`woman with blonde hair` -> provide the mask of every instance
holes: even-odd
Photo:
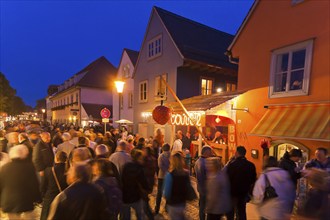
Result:
[[[196,194],[194,190],[191,185],[189,174],[188,170],[184,169],[185,165],[184,156],[182,152],[178,151],[178,152],[173,153],[170,159],[170,169],[165,178],[164,194],[168,208],[170,219],[177,220],[185,219],[184,212],[187,200],[192,200],[196,198]]]

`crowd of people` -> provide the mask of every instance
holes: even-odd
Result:
[[[234,157],[226,164],[213,153],[212,147],[206,145],[202,147],[201,155],[194,164],[191,163],[190,148],[187,144],[187,135],[183,135],[181,131],[177,131],[174,143],[164,143],[164,136],[159,128],[154,137],[145,138],[138,135],[129,134],[126,130],[112,129],[104,134],[93,127],[79,128],[72,126],[48,126],[42,127],[35,125],[17,124],[0,131],[0,211],[9,219],[70,219],[118,219],[129,220],[134,212],[137,220],[148,219],[153,220],[160,210],[167,212],[170,219],[175,220],[185,219],[184,211],[187,201],[199,199],[199,220],[218,220],[224,217],[229,220],[237,219],[242,220],[248,219],[246,213],[246,203],[250,201],[257,205],[261,219],[289,219],[293,211],[298,178],[305,177],[309,180],[310,187],[306,204],[299,212],[301,216],[319,219],[329,219],[329,200],[330,186],[329,182],[330,164],[327,149],[318,147],[315,154],[316,158],[308,162],[302,170],[295,164],[302,158],[302,152],[298,149],[292,149],[279,161],[274,157],[267,157],[264,168],[258,179],[255,165],[246,158],[246,149],[242,146],[237,147]],[[269,199],[265,199],[265,191],[270,185],[277,195]],[[157,187],[155,206],[151,207],[149,199],[154,187]],[[192,168],[196,177],[198,196],[191,183]],[[40,217],[34,211],[36,204],[42,207]],[[161,203],[163,197],[166,203]]]

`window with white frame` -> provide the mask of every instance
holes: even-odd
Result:
[[[139,102],[147,102],[148,100],[148,81],[143,81],[139,83]]]
[[[133,106],[133,94],[134,93],[130,92],[128,94],[128,108],[132,108]]]
[[[155,81],[155,99],[156,101],[161,100],[166,100],[167,91],[166,86],[166,85],[163,81],[164,79],[167,83],[167,74],[163,74],[159,76],[156,76]]]
[[[162,35],[160,35],[156,37],[149,41],[148,46],[148,57],[149,59],[157,57],[161,55],[162,53]]]
[[[311,68],[312,54],[313,44],[313,40],[306,41],[273,51],[272,56],[271,68],[270,83],[270,88],[269,90],[271,98],[291,96],[308,95],[309,81]]]
[[[212,94],[213,84],[213,80],[208,78],[202,78],[201,81],[201,95],[208,95]]]

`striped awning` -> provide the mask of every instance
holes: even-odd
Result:
[[[296,139],[301,139],[323,141],[330,142],[330,102],[324,103],[299,104],[291,105],[285,105],[269,106],[265,114],[258,123],[253,129],[249,135],[257,136],[272,137]]]

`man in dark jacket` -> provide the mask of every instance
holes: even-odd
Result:
[[[124,165],[122,176],[123,198],[124,207],[123,209],[122,216],[123,220],[130,220],[131,218],[130,214],[131,214],[130,208],[135,209],[136,216],[138,220],[143,219],[143,204],[142,195],[150,190],[146,177],[144,173],[142,164],[144,163],[144,158],[142,150],[133,149],[131,154],[133,161],[128,163]]]
[[[289,152],[286,152],[279,162],[279,167],[283,169],[288,171],[290,175],[295,187],[297,187],[297,182],[300,177],[301,179],[301,174],[299,169],[296,164],[302,157],[302,153],[300,149],[293,149]]]
[[[91,176],[91,169],[89,165],[85,164],[79,164],[81,165],[71,166],[68,172],[67,182],[71,185],[59,194],[54,200],[51,206],[49,214],[47,219],[58,220],[86,219],[99,219],[97,220],[109,219],[110,217],[106,210],[106,204],[105,199],[102,194],[99,188],[93,184],[89,183]]]
[[[253,189],[253,186],[256,180],[256,169],[254,164],[247,160],[245,156],[246,154],[246,149],[242,146],[238,146],[235,155],[235,159],[228,164],[226,168],[230,183],[232,203],[232,209],[227,215],[227,220],[233,220],[235,215],[235,211],[237,212],[236,214],[239,220],[246,220],[246,204],[249,192]]]
[[[40,134],[41,139],[34,148],[33,153],[32,160],[36,170],[39,172],[40,176],[43,176],[43,171],[48,167],[52,167],[54,163],[54,154],[52,148],[50,144],[51,137],[49,133],[48,132],[44,132]]]
[[[17,145],[12,147],[9,153],[9,156],[12,161],[7,163],[1,168],[0,173],[0,198],[2,211],[8,214],[9,219],[21,219],[23,213],[25,218],[26,219],[34,219],[35,216],[33,212],[35,202],[40,202],[41,200],[39,189],[39,185],[33,163],[26,159],[29,153],[27,147],[24,145]]]
[[[28,148],[29,152],[28,158],[32,163],[32,155],[33,149],[33,145],[30,141],[27,134],[25,133],[21,133],[18,135],[19,143],[24,145]]]

